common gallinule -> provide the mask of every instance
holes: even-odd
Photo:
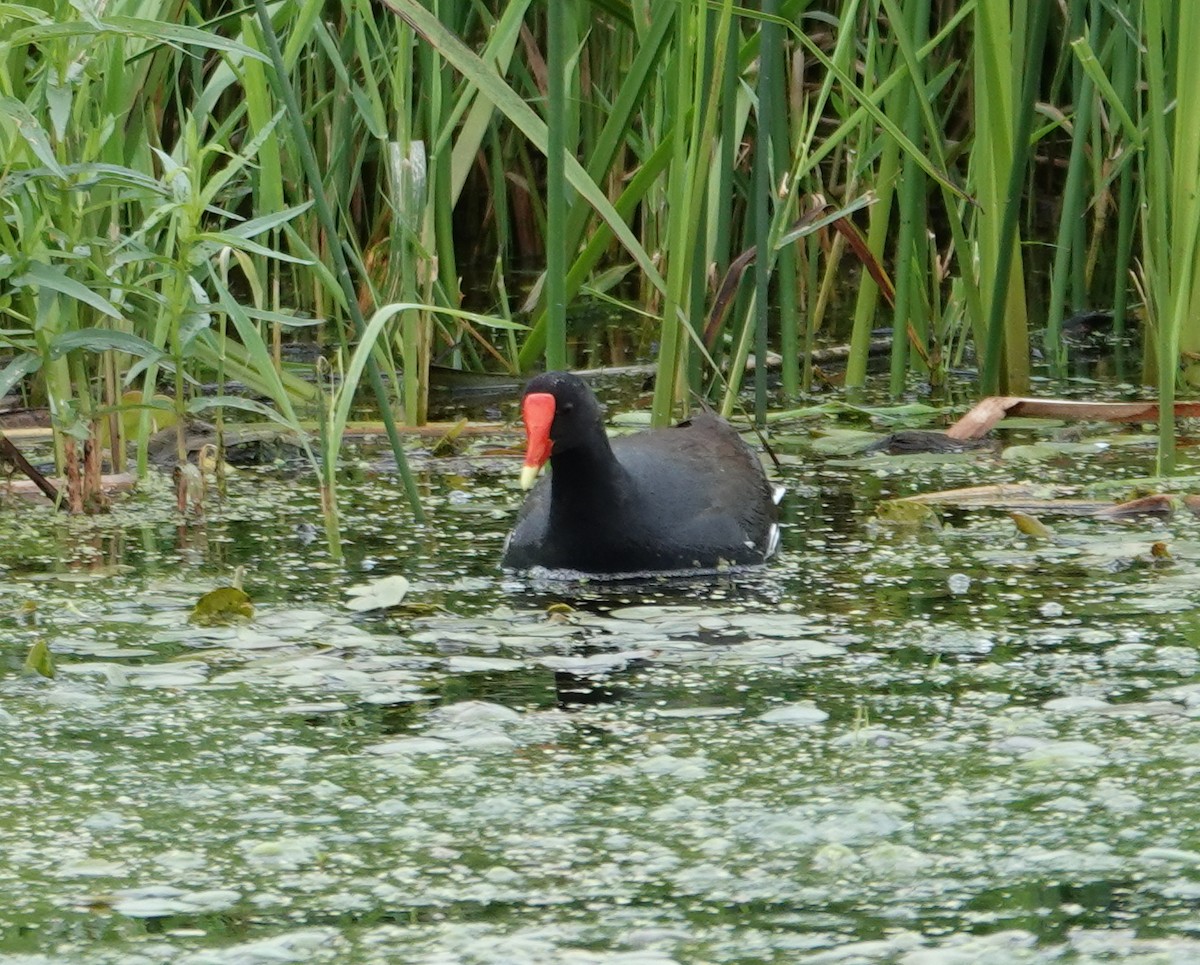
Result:
[[[523,506],[505,547],[502,565],[516,569],[538,567],[601,575],[717,570],[727,565],[760,564],[775,551],[779,539],[776,505],[779,496],[768,482],[760,462],[731,425],[713,414],[700,414],[674,427],[609,439],[603,424],[601,407],[589,387],[577,375],[553,371],[530,380],[523,393],[522,412],[527,434],[527,450],[521,485],[530,489],[547,458],[552,472],[535,486]]]

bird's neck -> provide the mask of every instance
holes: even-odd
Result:
[[[598,499],[616,498],[626,480],[626,472],[617,459],[602,426],[597,426],[596,433],[589,439],[588,443],[551,456],[553,502],[561,506],[576,500],[593,502]]]

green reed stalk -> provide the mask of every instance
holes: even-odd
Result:
[[[566,265],[566,226],[567,184],[565,175],[566,115],[566,23],[569,0],[547,0],[548,39],[547,48],[548,83],[548,133],[546,185],[547,229],[545,237],[546,255],[546,285],[548,320],[546,359],[547,367],[554,370],[566,368],[566,296],[565,287]]]
[[[734,253],[732,248],[734,184],[734,176],[739,138],[737,100],[739,80],[738,61],[741,35],[738,23],[734,20],[725,28],[734,34],[725,47],[725,56],[719,100],[722,107],[720,118],[720,144],[717,155],[717,162],[711,174],[711,188],[714,199],[710,208],[715,216],[709,220],[711,236],[709,246],[718,276],[723,276]],[[720,31],[722,24],[718,21],[713,24],[714,35]],[[715,19],[717,14],[710,12],[710,19]]]
[[[437,150],[425,149],[424,196],[413,208],[419,212],[419,233],[409,254],[415,261],[412,283],[420,295],[419,301],[427,305],[434,303],[436,286],[452,277],[446,302],[456,305],[457,277],[452,243],[452,203],[450,197],[453,158],[448,144]],[[430,369],[435,326],[434,316],[426,309],[420,308],[403,317],[403,329],[406,422],[421,425],[427,418]],[[430,45],[417,44],[419,95],[412,118],[420,131],[435,132],[443,127],[449,107],[450,78],[439,52]],[[448,19],[453,19],[454,5],[450,0],[439,0],[432,8]]]
[[[870,96],[862,92],[850,77],[848,71],[855,58],[855,20],[859,7],[858,0],[851,0],[842,10],[834,53],[828,55],[791,24],[793,38],[803,44],[808,52],[827,68],[820,90],[810,103],[809,124],[793,153],[792,167],[782,180],[788,187],[788,196],[774,210],[767,249],[758,256],[774,260],[780,239],[788,228],[802,186],[808,187],[821,157],[825,157],[848,138],[872,109],[878,113],[877,105],[867,105]],[[733,358],[720,407],[721,414],[730,415],[736,405],[744,365],[749,353],[755,307],[752,297],[745,311],[739,313],[745,320],[739,333],[735,333]],[[855,114],[855,124],[843,122],[832,137],[813,149],[824,110],[831,97],[835,82],[840,82],[848,93],[861,97],[862,112]],[[841,243],[840,239],[834,241],[834,253],[827,266],[826,278],[832,277]],[[809,325],[817,325],[821,312],[819,299],[816,308],[810,306]]]
[[[687,105],[694,103],[695,77],[700,74],[694,62],[698,43],[696,19],[698,11],[697,0],[685,0],[680,6],[676,21],[676,34],[671,71],[673,86],[671,104],[676,120],[672,130],[672,157],[666,184],[667,236],[667,287],[664,293],[655,389],[652,405],[652,420],[655,425],[664,425],[670,420],[673,406],[680,389],[677,383],[687,343],[682,331],[683,317],[687,314],[689,289],[684,280],[690,277],[688,252],[692,247],[689,235],[696,227],[685,208],[686,200],[690,195],[688,177],[694,171],[689,150],[696,147],[690,124],[686,122]],[[690,112],[693,119],[699,120],[699,110]]]
[[[778,97],[777,76],[781,75],[782,34],[777,25],[768,20],[759,26],[760,49],[758,86],[758,109],[753,174],[755,209],[755,243],[760,255],[755,262],[755,422],[760,428],[766,425],[767,391],[767,333],[769,321],[769,291],[773,262],[769,256],[770,222],[773,194],[773,180],[771,176],[774,133],[772,127],[777,115],[775,104]],[[778,0],[763,0],[762,11],[769,16],[776,15],[779,7]]]
[[[1068,304],[1072,312],[1080,312],[1088,305],[1089,282],[1105,221],[1107,207],[1102,199],[1094,203],[1085,202],[1081,215],[1080,245],[1073,250],[1072,279]],[[1102,139],[1103,133],[1098,101],[1094,93],[1087,99],[1088,131],[1091,148],[1085,152],[1082,164],[1090,175],[1090,195],[1095,198],[1108,190],[1104,174]],[[1088,17],[1089,31],[1098,41],[1104,37],[1101,0],[1091,0]],[[1084,219],[1092,223],[1090,241]],[[1081,63],[1078,75],[1082,78],[1085,68]],[[1083,80],[1079,79],[1079,87],[1083,87]]]
[[[1066,361],[1066,347],[1062,341],[1062,326],[1069,287],[1073,281],[1078,285],[1074,262],[1086,246],[1086,223],[1083,217],[1086,201],[1084,193],[1084,176],[1089,146],[1088,141],[1094,108],[1093,101],[1094,86],[1089,74],[1081,67],[1072,73],[1078,83],[1073,92],[1074,108],[1071,146],[1058,231],[1054,265],[1052,273],[1046,327],[1045,348],[1055,373],[1062,376]],[[1086,31],[1094,39],[1098,34],[1093,20]]]
[[[1126,322],[1129,286],[1129,270],[1133,255],[1132,249],[1136,219],[1136,206],[1134,202],[1134,167],[1131,158],[1133,148],[1127,136],[1124,140],[1122,166],[1118,181],[1117,204],[1118,226],[1114,268],[1113,293],[1113,332],[1118,338],[1124,335]],[[1127,106],[1126,111],[1130,114],[1134,103],[1137,56],[1135,44],[1123,29],[1118,25],[1114,30],[1116,37],[1114,76],[1115,100]]]
[[[1173,404],[1176,390],[1179,323],[1171,314],[1169,304],[1172,287],[1171,231],[1174,213],[1169,206],[1171,160],[1167,128],[1166,105],[1170,93],[1165,52],[1167,45],[1164,0],[1148,0],[1142,6],[1145,61],[1144,79],[1146,91],[1148,136],[1142,162],[1142,238],[1148,299],[1147,306],[1149,330],[1156,337],[1147,340],[1147,352],[1153,352],[1160,409],[1158,440],[1157,465],[1160,474],[1169,473],[1175,464]]]
[[[1197,314],[1200,292],[1200,201],[1197,188],[1200,183],[1200,100],[1194,95],[1200,88],[1200,60],[1188,46],[1200,35],[1200,9],[1194,3],[1179,3],[1176,8],[1178,28],[1174,35],[1176,41],[1175,90],[1177,113],[1174,122],[1172,232],[1173,238],[1172,257],[1178,259],[1179,269],[1173,300],[1176,319],[1181,328],[1180,348],[1189,361],[1184,371],[1185,382],[1192,391],[1200,386],[1200,365],[1195,360],[1200,352],[1200,318]]]
[[[916,309],[920,303],[918,286],[925,274],[922,270],[926,248],[921,236],[924,232],[926,183],[924,174],[912,156],[906,154],[903,161],[898,201],[899,231],[896,248],[895,271],[895,301],[889,391],[895,398],[903,392],[908,364],[909,330],[913,332],[924,346],[928,345],[928,318]],[[904,107],[904,131],[915,144],[919,142],[923,126],[920,106],[926,95],[926,84],[923,72],[912,75],[912,86],[900,89],[909,92]],[[929,0],[914,0],[907,7],[908,21],[894,24],[895,29],[909,34],[908,45],[915,48],[923,42],[929,19]]]
[[[400,22],[396,26],[390,96],[390,112],[393,119],[392,139],[383,145],[387,176],[385,197],[389,216],[386,245],[387,273],[374,288],[374,305],[398,300],[408,302],[419,302],[417,266],[422,254],[421,235],[427,208],[428,144],[416,135],[421,127],[420,108],[414,82],[420,69],[413,54],[416,48],[414,32],[407,24]],[[405,423],[412,425],[421,423],[422,380],[420,335],[422,323],[403,320],[400,327],[399,338],[403,371],[401,375]],[[389,375],[396,380],[394,369]]]
[[[1000,0],[982,0],[976,13],[981,35],[976,40],[981,67],[977,67],[977,86],[984,94],[977,97],[982,136],[972,158],[978,165],[979,202],[983,209],[977,222],[982,264],[981,283],[991,287],[983,341],[976,332],[976,345],[985,345],[980,367],[980,389],[986,394],[1023,391],[1028,384],[1028,336],[1017,224],[1028,163],[1034,106],[1037,93],[1050,5],[1033,0],[1031,18],[1026,18],[1025,47],[1019,105],[1003,108],[1002,104],[1012,105],[1011,74],[1012,56],[1006,10]],[[1015,111],[1015,125],[1010,138],[1007,132]],[[992,103],[992,91],[1000,104]]]
[[[1200,325],[1195,320],[1200,304],[1200,279],[1197,262],[1200,257],[1200,203],[1195,186],[1200,182],[1200,104],[1193,93],[1200,88],[1200,60],[1184,47],[1173,48],[1200,35],[1200,7],[1190,3],[1171,4],[1162,0],[1146,0],[1142,8],[1145,19],[1146,80],[1149,132],[1145,176],[1147,200],[1143,233],[1150,310],[1157,330],[1157,364],[1160,413],[1159,424],[1158,467],[1161,474],[1173,470],[1175,451],[1173,404],[1175,400],[1181,353],[1190,360],[1200,354]],[[1191,390],[1200,384],[1200,365],[1188,360],[1182,371],[1183,383]],[[1164,107],[1174,98],[1174,113],[1168,118]]]
[[[667,46],[677,11],[672,7],[657,14],[642,37],[632,63],[621,79],[620,88],[598,137],[588,153],[587,173],[598,184],[611,174],[626,139],[633,131],[655,71]],[[582,196],[575,195],[567,221],[565,248],[576,256],[568,273],[565,288],[565,298],[573,298],[612,240],[612,233],[602,224],[595,229],[605,238],[602,246],[593,245],[594,234],[581,254],[579,250],[594,209]],[[518,359],[518,369],[528,370],[545,350],[547,316],[544,297],[541,307],[522,346]],[[623,211],[624,218],[631,218],[634,209],[654,184],[651,179],[640,194],[630,196]],[[643,165],[655,165],[659,155],[656,147],[650,156],[643,158]]]
[[[777,252],[776,271],[776,296],[778,308],[782,390],[791,399],[799,393],[800,375],[800,347],[798,295],[801,281],[797,251],[793,245],[785,245]],[[763,56],[774,56],[773,71],[778,79],[771,100],[772,113],[770,118],[773,172],[773,198],[778,198],[775,182],[790,168],[792,144],[788,75],[785,65],[785,38],[780,24],[769,24],[774,36],[773,44],[764,36]],[[771,10],[764,9],[765,13],[780,13],[783,9],[776,3]],[[772,45],[777,49],[776,54],[770,55]]]
[[[976,267],[976,246],[967,236],[963,223],[973,209],[964,194],[945,176],[938,173],[948,170],[948,146],[945,142],[945,122],[936,116],[928,96],[923,96],[917,101],[925,122],[929,157],[920,154],[911,140],[901,132],[893,138],[903,139],[906,156],[913,156],[927,176],[937,182],[951,235],[951,244],[960,272],[954,287],[955,297],[963,306],[965,314],[975,325],[976,345],[984,344],[984,309]],[[871,95],[871,100],[878,102],[901,82],[926,74],[922,64],[943,44],[949,40],[959,23],[976,11],[972,5],[962,5],[940,27],[936,35],[917,50],[907,31],[902,29],[893,33],[908,71],[892,70]],[[906,19],[896,0],[881,0],[891,23],[903,24]],[[940,87],[951,68],[946,68],[929,87]],[[868,112],[865,102],[850,118],[860,118]],[[824,148],[818,148],[813,155],[818,157]]]
[[[329,246],[329,250],[350,316],[360,340],[365,329],[365,322],[359,309],[346,257],[338,240],[338,229],[323,188],[314,153],[305,129],[301,112],[287,75],[276,35],[264,0],[254,0],[255,6],[274,68],[272,79],[277,98],[284,103],[291,123],[294,145],[298,151]],[[425,518],[414,478],[409,467],[377,364],[372,356],[366,363],[366,369],[395,458],[410,507],[417,522],[424,523]]]
[[[900,166],[900,145],[895,139],[885,137],[873,179],[873,187],[877,200],[869,212],[867,244],[872,253],[882,256],[891,225],[891,213]],[[878,284],[864,271],[856,300],[845,385],[855,394],[864,387],[866,380],[869,342],[875,325],[879,294]],[[874,77],[888,72],[889,66],[899,70],[897,65],[886,65],[879,62],[886,49],[881,43],[868,43],[867,68],[864,72],[864,92],[870,95]],[[887,101],[888,114],[895,117],[905,117],[911,88],[908,84],[896,86]],[[864,114],[857,153],[863,156],[871,155],[874,126]],[[870,27],[871,35],[876,36],[878,17],[872,17]],[[900,25],[893,21],[894,29]]]
[[[795,154],[795,162],[788,180],[791,190],[788,204],[780,206],[772,231],[773,237],[778,238],[785,231],[788,214],[793,208],[796,193],[819,162],[836,148],[844,145],[848,136],[859,127],[868,116],[907,154],[915,158],[921,169],[940,186],[948,210],[953,210],[957,201],[966,197],[945,173],[945,158],[940,139],[945,136],[927,106],[923,104],[933,157],[921,152],[879,105],[884,97],[909,76],[920,74],[914,65],[907,71],[894,71],[875,89],[868,92],[860,89],[848,67],[855,54],[853,43],[857,2],[841,7],[841,28],[833,55],[828,55],[805,34],[796,31],[792,34],[828,72],[814,110],[808,132]],[[814,147],[817,125],[823,120],[824,105],[834,80],[839,82],[845,95],[853,97],[858,105],[819,146]],[[918,51],[905,48],[903,31],[898,36],[902,52],[910,65],[925,57],[946,39],[972,8],[965,5],[953,14],[930,42]],[[958,218],[951,217],[949,221],[956,252],[962,265],[971,266],[974,262]],[[979,305],[978,289],[968,267],[965,271],[969,283],[963,286],[965,297],[974,309]],[[896,10],[894,0],[883,0],[889,8],[889,19],[900,23],[903,18]],[[822,311],[822,301],[819,297],[811,324],[817,324]],[[865,367],[865,342],[857,354]],[[736,387],[736,370],[731,377],[731,388]],[[826,280],[831,283],[832,275],[827,268]],[[846,183],[852,182],[853,174],[847,174]],[[835,253],[840,247],[840,240],[835,242]],[[981,317],[983,311],[976,309],[976,317]]]
[[[707,78],[704,70],[707,32],[709,28],[706,4],[697,0],[681,6],[676,23],[673,114],[677,119],[673,132],[671,169],[668,175],[668,273],[660,331],[660,350],[651,418],[657,426],[668,423],[676,399],[688,405],[682,378],[686,375],[689,344],[698,337],[692,326],[692,267],[697,254],[696,237],[703,237],[704,191],[707,181],[701,174],[711,161],[716,127],[716,93],[706,93],[706,83],[714,92],[720,88],[720,71],[725,62],[722,44],[727,40],[732,8],[730,0],[724,1],[714,49],[713,73]]]
[[[451,66],[479,87],[480,93],[491,101],[515,126],[535,148],[545,154],[548,148],[545,123],[509,84],[416,0],[383,0],[384,5],[413,26],[426,42],[433,45]],[[665,290],[666,284],[650,256],[595,182],[571,154],[564,157],[566,179],[574,190],[582,195],[608,226],[642,271],[647,282],[660,292]]]

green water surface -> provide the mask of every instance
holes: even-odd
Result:
[[[521,499],[511,466],[468,456],[419,468],[430,525],[411,524],[396,478],[367,451],[348,455],[357,480],[344,494],[347,563],[334,566],[322,539],[312,479],[272,469],[238,472],[203,520],[178,518],[164,483],[130,498],[109,516],[74,520],[30,504],[5,503],[0,519],[0,963],[408,962],[415,963],[858,963],[1200,961],[1200,651],[1196,648],[1200,522],[1182,508],[1164,522],[1043,517],[1054,538],[1023,536],[1003,512],[944,511],[941,529],[874,522],[879,500],[913,492],[1025,479],[1081,486],[1145,476],[1152,468],[1151,435],[1101,428],[1068,448],[896,459],[831,456],[804,425],[781,448],[788,487],[782,556],[763,572],[685,584],[614,588],[525,584],[496,569],[504,534]],[[245,626],[201,628],[187,622],[196,599],[241,568],[257,615]],[[360,614],[345,608],[347,587],[391,574],[409,578],[412,609]],[[52,681],[21,669],[35,642],[47,641],[58,665]],[[1052,440],[1050,426],[1009,442]]]

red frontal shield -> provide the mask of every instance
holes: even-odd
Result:
[[[538,471],[550,457],[552,449],[550,433],[556,410],[556,404],[554,396],[548,393],[531,393],[525,396],[522,405],[522,414],[526,429],[527,445],[522,481],[530,486],[536,477]]]

